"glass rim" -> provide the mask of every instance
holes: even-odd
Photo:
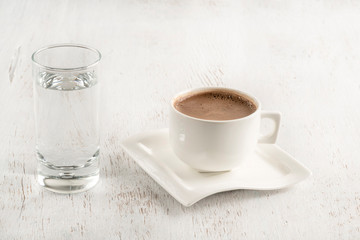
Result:
[[[37,50],[32,54],[31,58],[33,63],[42,68],[52,71],[74,71],[85,70],[94,66],[98,64],[100,61],[102,57],[100,51],[92,47],[80,44],[64,43],[60,44],[54,44],[45,46]],[[48,50],[54,48],[59,48],[61,47],[68,47],[81,48],[89,50],[97,54],[97,59],[93,62],[84,66],[71,68],[63,68],[53,67],[42,64],[39,62],[35,60],[35,56],[40,53],[46,50]]]

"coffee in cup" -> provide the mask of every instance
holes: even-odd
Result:
[[[255,112],[257,108],[255,103],[249,98],[234,91],[226,90],[215,89],[213,90],[206,90],[198,92],[186,94],[177,98],[174,103],[175,109],[184,114],[192,117],[201,119],[210,120],[231,120],[245,117]]]

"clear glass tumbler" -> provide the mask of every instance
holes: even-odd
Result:
[[[49,190],[61,193],[74,193],[84,191],[94,186],[99,181],[99,93],[98,64],[101,58],[101,53],[97,50],[83,45],[65,44],[47,46],[38,50],[32,55],[34,88],[36,135],[37,177],[39,184]]]

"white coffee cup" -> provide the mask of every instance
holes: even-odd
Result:
[[[178,94],[171,100],[169,131],[170,143],[174,152],[180,159],[191,167],[201,172],[212,172],[227,171],[237,167],[252,154],[255,149],[257,143],[275,143],[278,135],[281,115],[277,112],[273,112],[261,111],[261,104],[256,98],[249,94],[235,89],[214,87],[209,87],[185,91]],[[256,111],[246,117],[230,120],[206,120],[193,117],[184,114],[178,111],[173,105],[177,99],[186,95],[209,90],[223,90],[242,95],[251,100],[256,106]],[[261,119],[269,118],[274,121],[275,125],[271,133],[264,136],[259,136]]]

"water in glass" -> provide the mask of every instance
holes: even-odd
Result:
[[[36,120],[37,140],[36,148],[38,163],[38,180],[42,186],[50,185],[53,191],[65,193],[69,192],[84,191],[84,184],[88,188],[92,187],[91,181],[96,185],[99,175],[98,165],[99,147],[99,88],[94,72],[62,73],[44,71],[38,73],[34,83],[35,111]]]

